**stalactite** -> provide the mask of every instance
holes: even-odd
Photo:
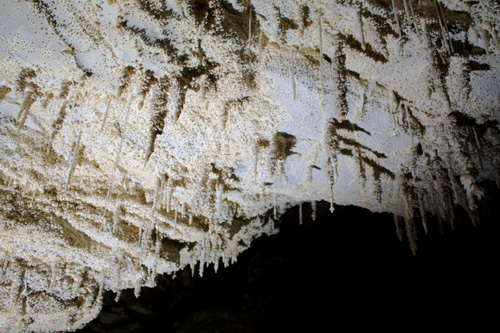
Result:
[[[135,298],[139,298],[141,293],[141,287],[140,283],[137,283],[134,288],[134,294]]]
[[[82,131],[82,128],[80,127],[75,147],[71,159],[71,163],[67,178],[65,187],[65,191],[67,191],[70,183],[71,178],[73,174],[75,167],[77,163],[79,151],[80,144]]]
[[[319,18],[319,69],[319,74],[318,72],[319,78],[319,84],[321,91],[323,88],[323,56],[324,58],[323,51],[323,29],[322,25],[323,13],[320,13]]]
[[[358,10],[357,15],[357,21],[358,29],[360,33],[361,45],[363,51],[366,51],[366,44],[364,35],[362,18],[361,14]]]
[[[252,35],[252,8],[253,7],[249,6],[249,14],[248,31],[248,41],[249,45],[251,43]]]
[[[160,257],[160,253],[162,242],[162,238],[160,235],[159,231],[157,229],[156,233],[155,246],[154,251],[156,259],[156,266],[158,263],[158,261]],[[175,234],[175,230],[174,228],[174,232]]]
[[[453,172],[448,163],[447,170],[447,172],[452,189],[453,193],[453,201],[456,205],[457,204],[459,203],[458,188],[454,173]]]
[[[411,18],[411,22],[413,23],[415,30],[416,33],[420,41],[421,39],[421,34],[418,27],[417,20],[416,20],[412,4],[412,0],[406,0],[404,1],[408,1],[409,6],[410,10]]]
[[[259,42],[258,57],[258,63],[260,68],[262,65],[262,29],[259,33],[259,37],[258,44]]]
[[[273,217],[275,221],[277,217],[277,197],[275,192],[274,197],[273,213]]]
[[[119,302],[121,296],[121,292],[123,291],[119,290],[116,292],[116,295],[114,299],[114,300],[116,303]]]
[[[399,21],[397,10],[394,0],[390,0],[392,1],[392,6],[394,18],[397,26],[398,37],[400,38],[402,37],[402,33],[401,28]]]
[[[119,161],[123,145],[124,138],[126,134],[126,132],[130,110],[131,106],[132,98],[130,95],[126,108],[126,114],[123,127],[122,134],[120,141],[118,152],[112,169],[109,186],[106,199],[105,209],[106,209],[111,197],[113,189],[113,185],[114,177]]]
[[[143,227],[142,225],[139,229],[138,242],[138,248],[141,248],[142,246],[142,239],[143,231]]]
[[[256,181],[258,172],[258,160],[259,150],[259,146],[258,142],[257,142],[254,147],[254,155],[255,159],[254,164],[254,182]]]
[[[102,132],[104,128],[107,118],[111,102],[112,99],[108,94],[107,98],[106,107],[104,116],[99,132]]]
[[[408,6],[407,0],[403,0],[404,10],[405,10],[405,14],[409,22],[411,19],[410,12]]]
[[[300,203],[299,206],[299,224],[302,225],[303,223],[303,212],[302,203]]]
[[[161,179],[162,178],[158,177],[156,182],[155,187],[153,199],[153,203],[151,209],[151,220],[154,221],[154,216],[155,212],[157,209],[158,201],[159,197],[159,193],[161,185]]]
[[[215,260],[214,265],[214,272],[217,273],[218,271],[219,264],[219,260],[218,256]]]
[[[413,255],[417,254],[418,247],[417,242],[417,230],[415,224],[415,223],[412,217],[408,216],[409,217],[405,218],[406,225],[407,237],[409,241],[411,250]]]
[[[296,90],[295,71],[294,52],[293,46],[291,49],[290,47],[291,59],[291,67],[290,67],[292,82],[292,95],[294,102],[296,99]]]
[[[177,228],[178,212],[178,209],[176,205],[174,216],[174,225],[173,229],[174,227],[173,236],[177,235],[176,234]]]
[[[427,218],[423,202],[422,195],[419,194],[418,198],[419,208],[420,213],[423,227],[426,235],[428,232]]]
[[[404,224],[401,220],[401,217],[396,214],[393,215],[397,235],[398,239],[401,243],[403,242],[404,232]]]
[[[166,207],[166,212],[169,213],[171,209],[171,201],[173,189],[172,179],[170,177],[167,181],[166,187],[167,195],[166,202],[167,200]]]
[[[37,87],[28,87],[25,99],[24,100],[20,110],[16,119],[17,124],[18,122],[17,133],[20,133],[21,129],[23,128],[29,114],[31,107],[38,97],[39,94],[37,90]]]
[[[331,213],[333,213],[335,209],[334,204],[334,193],[333,186],[334,185],[330,186],[330,207],[329,209]]]
[[[219,222],[222,222],[221,208],[223,197],[223,187],[222,183],[218,183],[216,186],[216,211]]]
[[[315,221],[317,216],[317,205],[316,201],[312,201],[311,204],[312,210],[311,217],[312,221]]]
[[[61,91],[60,97],[65,99],[59,111],[56,119],[53,123],[51,127],[50,135],[46,150],[46,155],[49,155],[53,139],[55,138],[55,136],[62,127],[65,121],[67,113],[67,107],[69,107],[71,98],[74,93],[75,92],[70,90],[70,85],[68,82],[65,86],[63,83],[62,93]]]
[[[439,22],[441,35],[443,39],[443,43],[447,51],[450,55],[454,52],[454,50],[451,39],[449,33],[447,25],[442,8],[440,5],[437,0],[434,0],[434,5],[436,10],[438,21]]]
[[[333,92],[334,98],[333,109],[339,114],[338,118],[338,122],[341,123],[345,120],[349,110],[347,99],[347,83],[345,61],[345,55],[343,49],[343,44],[338,37],[334,43],[335,48],[334,55],[332,61],[332,66],[334,90]]]
[[[280,160],[278,160],[278,166],[279,176],[279,180],[280,184],[282,182],[283,166],[283,162],[280,158]]]

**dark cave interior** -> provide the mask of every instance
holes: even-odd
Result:
[[[179,271],[175,279],[169,276],[158,276],[156,288],[143,288],[140,297],[136,299],[132,290],[123,291],[118,302],[114,301],[116,295],[110,291],[105,295],[100,315],[79,332],[230,332],[323,331],[325,326],[332,331],[358,331],[363,327],[401,332],[443,331],[458,332],[491,332],[499,329],[495,307],[499,294],[498,285],[500,274],[494,264],[499,260],[498,224],[500,215],[499,192],[493,184],[487,184],[488,195],[481,207],[481,224],[474,228],[464,211],[456,211],[455,231],[448,227],[442,235],[439,231],[437,219],[429,219],[429,235],[418,229],[418,253],[413,257],[406,239],[401,244],[396,235],[392,214],[376,214],[360,208],[338,206],[333,214],[328,213],[329,203],[318,202],[316,222],[310,219],[311,205],[303,204],[304,224],[299,226],[297,205],[282,215],[279,235],[261,237],[254,241],[249,249],[239,256],[236,263],[215,273],[212,264],[201,279],[196,272],[192,278],[190,268]]]

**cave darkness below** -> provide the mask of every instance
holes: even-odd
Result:
[[[482,332],[500,331],[498,312],[499,253],[498,230],[500,197],[496,188],[488,183],[486,199],[480,207],[481,225],[474,227],[463,210],[456,210],[455,231],[447,225],[442,235],[439,231],[437,218],[429,218],[429,234],[425,235],[418,221],[419,250],[416,256],[412,255],[406,238],[401,244],[396,235],[392,214],[376,214],[364,209],[351,206],[337,206],[333,214],[328,213],[329,203],[318,201],[316,221],[312,221],[310,203],[303,204],[303,225],[299,225],[298,206],[289,209],[277,224],[280,229],[279,234],[260,238],[253,241],[250,248],[240,255],[236,263],[226,268],[221,263],[216,274],[212,265],[205,269],[203,277],[199,277],[197,268],[193,278],[190,267],[179,271],[176,278],[169,276],[158,276],[156,288],[143,288],[140,297],[136,299],[133,290],[124,290],[118,302],[114,302],[115,294],[109,291],[104,295],[103,308],[99,316],[80,332],[285,332],[302,330],[307,332],[326,331],[356,331],[356,328],[367,327],[403,332],[423,331]]]

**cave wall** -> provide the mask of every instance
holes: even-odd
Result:
[[[32,1],[2,1],[0,57],[0,238],[0,314],[2,329],[75,330],[94,318],[100,310],[103,291],[133,288],[137,296],[143,286],[154,286],[157,274],[173,274],[188,265],[202,274],[207,265],[228,265],[259,236],[279,232],[279,217],[289,207],[311,202],[312,215],[316,201],[327,200],[333,212],[335,205],[352,205],[394,214],[396,230],[416,254],[418,233],[429,231],[430,215],[439,217],[439,225],[454,227],[454,209],[461,207],[477,225],[479,205],[486,192],[479,183],[500,180],[499,147],[500,46],[498,42],[500,8],[495,1],[319,1],[97,1]]]

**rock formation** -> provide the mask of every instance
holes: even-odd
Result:
[[[76,330],[99,313],[103,291],[133,288],[138,296],[142,286],[154,286],[157,274],[172,274],[189,264],[200,276],[208,265],[229,265],[257,236],[279,232],[279,217],[288,207],[323,200],[335,204],[360,206],[378,212],[393,212],[398,235],[417,253],[417,236],[428,231],[428,216],[436,214],[444,227],[453,227],[454,209],[465,209],[474,224],[480,223],[476,212],[485,193],[480,182],[500,180],[500,43],[500,7],[495,0],[354,0],[350,1],[176,0],[89,0],[85,1],[19,0],[0,3],[0,317],[1,331],[31,330],[35,331]]]

